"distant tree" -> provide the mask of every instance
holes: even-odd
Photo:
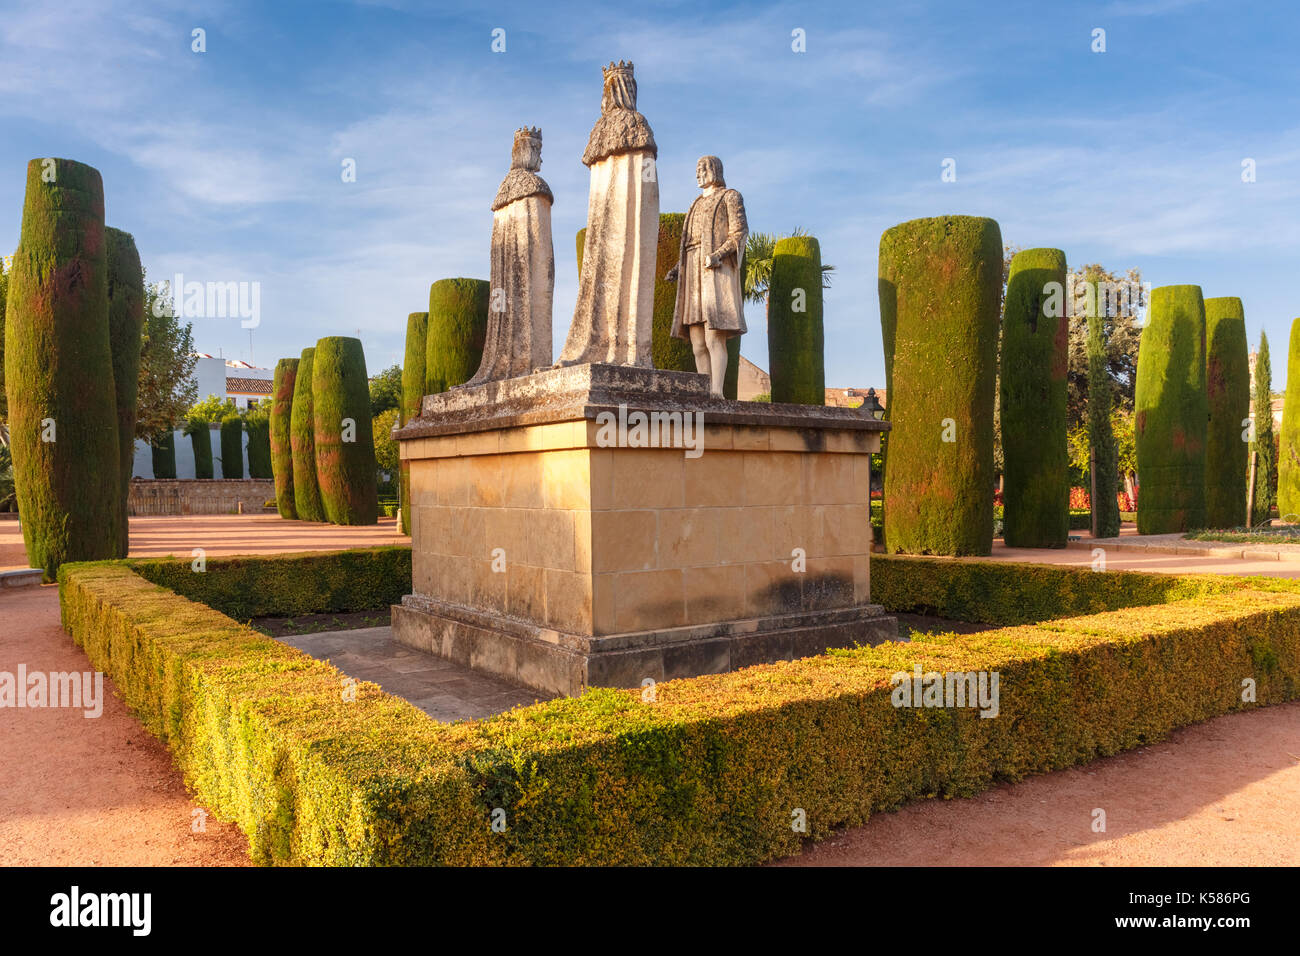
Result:
[[[202,421],[208,423],[219,423],[229,415],[239,415],[239,409],[232,398],[219,398],[214,395],[210,395],[200,401],[194,402],[182,415],[188,421]]]
[[[396,409],[400,406],[402,397],[402,370],[400,365],[393,365],[376,374],[369,379],[369,387],[372,418],[391,409]]]
[[[387,477],[379,476],[379,493],[390,493],[395,487],[393,483],[400,470],[399,443],[393,439],[390,434],[398,419],[398,409],[391,408],[374,417],[372,427],[376,464],[380,473],[386,473]]]
[[[150,440],[165,432],[169,432],[185,420],[187,411],[197,398],[197,384],[193,374],[197,359],[193,345],[192,323],[179,324],[166,283],[152,285],[145,281],[145,317],[137,399],[138,411],[135,432],[137,438]]]
[[[747,239],[744,257],[743,294],[746,301],[757,303],[765,303],[766,301],[776,243],[780,238],[805,237],[809,234],[801,228],[796,228],[787,236],[777,236],[765,233],[750,233]],[[836,268],[829,264],[822,264],[823,288],[830,288],[831,284],[830,274]]]
[[[1255,456],[1255,475],[1251,522],[1252,526],[1259,525],[1269,518],[1276,501],[1278,464],[1277,447],[1272,410],[1271,365],[1267,336],[1262,330],[1255,368],[1253,396],[1254,440],[1251,444],[1251,451]]]

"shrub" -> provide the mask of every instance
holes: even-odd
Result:
[[[297,515],[295,502],[292,439],[292,410],[299,359],[283,358],[278,361],[275,369],[273,385],[274,395],[270,421],[270,443],[272,466],[276,490],[276,504],[279,515],[286,519],[295,519]]]
[[[316,469],[322,503],[327,520],[340,525],[369,525],[377,522],[376,462],[365,359],[361,340],[349,337],[325,337],[317,342],[313,363],[312,384]]]
[[[99,171],[68,159],[34,159],[29,163],[20,237],[9,276],[4,362],[13,471],[27,559],[51,581],[62,562],[106,558],[117,553],[120,499],[118,422],[110,335],[103,188]]]
[[[130,567],[144,578],[241,621],[264,616],[336,613],[383,608],[399,602],[404,595],[411,592],[411,548],[395,546],[327,552],[315,552],[267,556],[208,557],[204,574],[195,573],[188,558],[133,559]]]
[[[63,623],[149,729],[168,743],[187,784],[218,818],[239,824],[257,863],[361,865],[469,864],[747,864],[799,851],[804,838],[816,840],[921,796],[970,796],[1001,780],[1013,781],[1160,740],[1178,726],[1257,706],[1240,700],[1243,677],[1255,680],[1258,704],[1277,703],[1300,695],[1300,596],[1294,581],[1174,577],[997,563],[993,573],[1009,593],[992,597],[992,611],[1015,616],[1055,585],[1076,603],[1098,592],[1120,610],[969,635],[915,635],[912,640],[660,684],[651,703],[638,690],[596,690],[464,724],[442,725],[365,681],[346,702],[339,671],[143,578],[153,561],[66,565],[60,572]],[[230,576],[223,592],[273,590],[278,597],[239,596],[277,613],[321,572],[324,560],[343,588],[365,553],[345,552],[340,556],[212,560],[206,574],[192,574],[186,561],[168,561],[179,587],[213,589],[213,569]],[[998,717],[984,720],[976,709],[894,707],[894,683],[919,671],[998,673]],[[892,588],[910,601],[953,592],[964,607],[971,592],[932,587],[935,568],[965,573],[979,564],[887,558]],[[1202,594],[1159,607],[1124,607],[1140,594],[1179,596]],[[791,831],[791,808],[806,811],[807,834]],[[498,807],[507,813],[507,830],[494,833],[489,823]],[[244,570],[224,563],[252,560],[285,566]]]
[[[1142,333],[1135,387],[1135,433],[1141,491],[1138,504],[1138,531],[1142,534],[1180,532],[1205,526],[1205,447],[1209,412],[1206,397],[1205,312],[1200,286],[1185,285],[1157,287],[1151,293],[1147,324]]]
[[[405,344],[405,357],[402,369],[402,400],[399,417],[399,425],[405,425],[410,419],[419,416],[426,382],[426,358],[428,323],[428,312],[417,312],[409,314]],[[403,533],[410,535],[410,505],[409,464],[402,460],[399,464],[400,472],[400,497]]]
[[[272,479],[274,475],[270,443],[270,431],[269,408],[263,402],[247,410],[244,416],[244,427],[248,437],[247,450],[249,477],[259,479]]]
[[[317,475],[314,436],[313,381],[314,346],[303,350],[299,360],[294,386],[290,423],[293,475],[294,504],[298,519],[317,522],[324,521],[325,517]]]
[[[1279,514],[1288,520],[1295,520],[1300,514],[1300,318],[1292,322],[1288,358],[1286,395],[1280,431],[1280,452],[1277,458],[1278,465],[1277,500]]]
[[[1007,546],[1039,548],[1065,546],[1068,535],[1069,462],[1066,437],[1067,423],[1068,320],[1064,307],[1066,255],[1059,249],[1028,249],[1015,254],[1010,264],[1002,329],[1000,418],[1004,468],[1003,486],[1005,498],[1004,539]],[[1059,309],[1051,308],[1053,283]]]
[[[1280,435],[1275,433],[1272,411],[1271,368],[1269,346],[1266,334],[1262,330],[1256,363],[1252,399],[1255,433],[1250,452],[1255,456],[1255,477],[1252,506],[1252,525],[1259,525],[1269,518],[1276,500]]]
[[[892,424],[885,460],[884,535],[891,551],[958,555],[989,554],[992,546],[993,419],[1003,252],[998,224],[990,218],[949,216],[906,222],[885,231],[880,242],[879,287],[888,394],[887,414]]]
[[[154,438],[150,446],[151,450],[152,466],[154,477],[158,479],[175,479],[177,475],[174,431],[168,431],[163,434]]]
[[[222,477],[226,479],[244,479],[243,420],[236,414],[223,417],[220,426],[221,458],[222,462]]]
[[[818,240],[810,236],[793,236],[778,240],[774,250],[768,290],[768,345],[772,401],[822,406],[825,400],[823,302],[821,258]]]
[[[1244,424],[1250,412],[1250,373],[1243,305],[1238,297],[1205,299],[1207,356],[1206,384],[1209,419],[1207,425],[1205,483],[1206,525],[1215,528],[1238,527],[1245,518],[1249,447],[1243,438]]]
[[[664,281],[664,275],[679,261],[681,237],[685,219],[685,213],[660,213],[658,233],[654,291],[652,353],[654,366],[660,369],[693,372],[697,370],[692,346],[688,341],[671,336],[677,292],[680,283]]]
[[[142,265],[133,237],[125,231],[105,227],[107,269],[108,313],[118,434],[118,501],[115,556],[124,558],[129,550],[128,494],[133,470],[138,384],[144,323],[144,294]]]
[[[1120,520],[1116,509],[1109,505],[1118,488],[1118,446],[1112,422],[1112,400],[1113,386],[1111,378],[1105,326],[1105,313],[1109,298],[1096,280],[1095,274],[1088,274],[1092,306],[1087,319],[1088,395],[1087,401],[1090,487],[1094,489],[1099,502],[1092,515],[1092,531],[1095,537],[1113,537],[1119,534]]]
[[[205,479],[209,480],[214,478],[214,464],[212,451],[211,430],[211,423],[201,418],[191,418],[187,424],[186,431],[191,440],[193,455],[195,463],[195,479]]]
[[[431,285],[426,345],[425,394],[441,393],[472,378],[480,365],[485,338],[489,299],[489,282],[483,279],[455,278],[438,280]]]

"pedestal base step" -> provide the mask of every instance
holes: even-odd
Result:
[[[696,626],[598,636],[579,635],[548,629],[502,615],[409,594],[392,607],[392,635],[400,643],[552,694],[578,695],[587,687],[638,687],[648,677],[655,681],[725,672],[748,666],[817,655],[830,648],[873,645],[898,638],[897,620],[877,605],[788,614]]]

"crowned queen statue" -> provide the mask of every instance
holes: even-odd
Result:
[[[659,220],[659,192],[656,165],[657,149],[650,126],[636,107],[637,89],[632,62],[621,62],[605,67],[601,114],[591,133],[581,161],[591,169],[587,229],[577,302],[573,319],[558,365],[601,363],[652,367],[652,313]]]
[[[481,365],[466,386],[525,375],[552,363],[552,312],[554,281],[554,260],[551,225],[552,191],[537,173],[541,165],[542,134],[539,128],[521,128],[514,133],[511,168],[501,185],[493,203],[488,320]]]

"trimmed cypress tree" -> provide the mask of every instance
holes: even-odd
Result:
[[[1233,528],[1241,525],[1245,519],[1249,448],[1243,438],[1244,422],[1250,411],[1250,392],[1248,347],[1242,301],[1235,296],[1205,299],[1207,355],[1206,387],[1209,412],[1206,447],[1205,493],[1206,525],[1212,528]],[[1296,330],[1292,329],[1292,361],[1295,362]]]
[[[405,425],[410,419],[419,416],[426,380],[426,352],[429,313],[425,312],[413,312],[408,317],[404,363],[402,369],[402,400],[399,410],[399,425]],[[399,491],[403,533],[410,535],[410,503],[409,462],[401,460],[399,465],[400,475]]]
[[[577,232],[576,237],[576,254],[579,279],[581,278],[581,270],[584,256],[586,227],[584,227]]]
[[[212,449],[211,428],[211,423],[204,419],[191,419],[187,427],[187,432],[191,440],[195,467],[195,478],[209,480],[214,478],[214,465]]]
[[[173,479],[177,477],[174,431],[169,431],[155,438],[150,442],[153,474],[156,479]]]
[[[886,347],[887,407],[893,426],[884,473],[885,490],[884,537],[889,551],[954,555],[986,555],[991,552],[993,531],[993,420],[1003,253],[1000,229],[994,220],[980,217],[946,216],[905,222],[886,231],[881,237],[879,270],[881,319]]]
[[[129,233],[106,226],[105,233],[108,278],[109,322],[118,427],[119,459],[119,505],[116,529],[117,536],[116,557],[126,557],[129,549],[128,497],[133,468],[138,384],[144,322],[144,291],[141,261],[133,238]]]
[[[108,309],[108,280],[102,178],[95,168],[66,159],[34,159],[29,163],[20,239],[9,278],[4,358],[13,469],[27,559],[51,582],[64,561],[106,559],[116,555],[120,504],[119,439]]]
[[[653,363],[656,368],[688,372],[697,372],[693,349],[690,342],[671,336],[678,283],[665,281],[664,276],[678,262],[682,231],[685,219],[685,213],[660,213],[659,223],[654,290],[652,348]]]
[[[249,411],[244,421],[244,429],[248,437],[247,450],[249,477],[257,479],[273,479],[274,473],[270,444],[270,431],[269,412],[264,408],[257,408]]]
[[[1276,496],[1279,514],[1285,521],[1300,521],[1300,319],[1295,319],[1291,328],[1287,369],[1287,381],[1281,426],[1279,446],[1277,492]]]
[[[732,336],[727,340],[728,356],[728,364],[723,386],[724,397],[730,400],[738,400],[738,387],[741,335]]]
[[[325,521],[325,516],[317,477],[314,436],[313,385],[313,366],[315,347],[310,347],[303,350],[299,360],[292,401],[290,430],[291,438],[294,502],[297,518],[306,521]]]
[[[8,283],[8,276],[3,259],[0,257],[0,421],[8,421],[7,402],[4,381],[4,354],[5,330],[4,332]]]
[[[273,389],[274,395],[269,424],[269,438],[272,470],[275,482],[277,509],[280,517],[294,520],[297,516],[294,497],[293,460],[291,436],[292,409],[299,359],[285,358],[278,361],[274,373]]]
[[[1009,547],[1064,548],[1068,540],[1069,476],[1067,433],[1068,319],[1065,314],[1066,256],[1060,249],[1038,248],[1018,252],[1010,263],[1002,328],[1000,416],[1003,456],[1004,543]]]
[[[232,414],[224,417],[220,424],[220,432],[222,471],[222,477],[226,479],[244,479],[243,422],[238,415]]]
[[[431,285],[426,345],[425,394],[435,394],[465,382],[475,374],[481,361],[486,332],[490,283],[486,280],[454,278],[438,280]]]
[[[315,348],[312,381],[315,453],[321,500],[328,520],[338,525],[367,525],[376,523],[378,514],[377,467],[375,458],[368,381],[362,343],[356,338],[335,336],[320,339]]]
[[[1275,434],[1272,410],[1271,363],[1267,335],[1261,331],[1260,343],[1256,360],[1253,397],[1253,406],[1255,429],[1255,440],[1250,449],[1255,456],[1255,483],[1252,507],[1252,525],[1257,526],[1269,519],[1276,500],[1278,469],[1275,448]]]
[[[1112,425],[1113,384],[1110,376],[1103,300],[1095,281],[1089,284],[1087,326],[1088,390],[1088,430],[1090,453],[1090,490],[1091,532],[1096,539],[1119,536],[1121,523],[1117,494],[1118,486],[1118,448]]]
[[[774,249],[768,295],[767,312],[769,359],[772,401],[813,405],[825,405],[823,302],[821,259],[818,240],[808,235],[778,239]]]
[[[1137,520],[1139,534],[1173,533],[1205,527],[1205,462],[1208,413],[1206,392],[1205,311],[1200,287],[1193,285],[1157,287],[1151,293],[1147,324],[1142,332],[1135,388],[1135,438],[1140,486]]]

